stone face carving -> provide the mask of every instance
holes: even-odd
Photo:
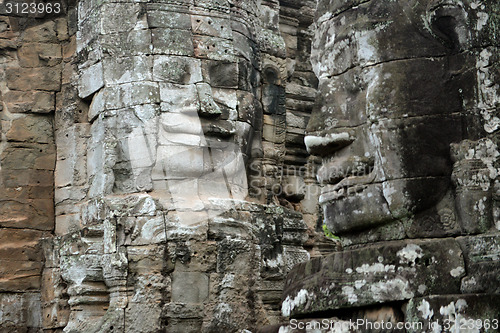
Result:
[[[497,106],[498,94],[498,62],[494,26],[494,3],[424,1],[390,6],[376,1],[351,9],[356,3],[319,2],[317,14],[317,29],[312,50],[313,68],[320,81],[317,105],[308,126],[307,146],[311,153],[323,156],[324,162],[318,173],[318,179],[325,184],[320,200],[324,208],[326,223],[332,231],[354,242],[453,235],[468,233],[484,232],[493,227],[491,212],[493,185],[497,178],[495,166]],[[481,221],[470,221],[466,214],[479,204],[483,199]]]
[[[360,319],[395,323],[399,321],[416,322],[425,325],[407,332],[433,332],[445,330],[443,320],[496,319],[500,313],[497,303],[499,279],[493,278],[500,266],[498,251],[498,186],[499,180],[498,119],[499,83],[498,4],[494,1],[407,1],[403,2],[371,1],[320,1],[317,7],[311,55],[313,68],[319,80],[319,95],[308,126],[305,141],[309,153],[323,157],[323,162],[317,175],[324,188],[320,197],[327,227],[338,236],[345,247],[343,251],[295,266],[288,276],[283,297],[282,313],[293,317],[330,318],[335,322]],[[348,330],[354,332],[367,332],[366,326]],[[295,332],[294,327],[287,325],[282,330]]]
[[[227,319],[225,313],[233,311],[236,302],[222,297],[221,293],[232,293],[218,287],[230,270],[217,271],[215,263],[219,264],[223,251],[218,248],[228,232],[221,226],[219,238],[207,238],[209,232],[218,228],[209,226],[209,220],[234,207],[233,200],[245,200],[247,190],[245,163],[250,157],[253,134],[261,116],[259,109],[246,110],[245,114],[238,114],[239,97],[247,93],[245,102],[253,104],[260,81],[254,27],[258,17],[256,2],[231,4],[225,1],[170,1],[159,4],[126,2],[118,4],[107,4],[81,12],[82,37],[77,46],[83,50],[90,50],[87,59],[80,62],[79,91],[81,97],[92,98],[89,110],[90,130],[90,144],[88,156],[89,196],[98,200],[85,204],[88,213],[83,221],[84,227],[98,229],[93,242],[102,243],[96,257],[84,254],[62,253],[63,278],[68,281],[71,311],[66,331],[95,330],[99,327],[129,331],[155,331],[163,328],[180,331],[217,331],[220,325],[230,327],[247,322],[243,313]],[[243,252],[236,246],[230,258],[241,252],[248,253],[239,259],[243,268],[258,260],[256,244],[248,243]],[[95,19],[102,25],[102,31],[86,37],[84,27]],[[134,42],[111,45],[118,35],[126,39],[134,38]],[[98,299],[90,297],[96,283],[103,298]],[[245,279],[257,280],[258,271],[249,270]],[[149,326],[143,326],[141,318],[150,317]],[[77,243],[88,243],[88,237],[80,237]],[[243,222],[241,218],[236,218],[233,228]],[[210,198],[230,201],[211,203]],[[256,321],[266,320],[262,313]],[[251,308],[259,312],[259,305]],[[143,191],[149,194],[132,194]]]

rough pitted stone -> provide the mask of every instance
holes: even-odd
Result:
[[[27,329],[28,327],[33,328],[41,327],[41,319],[42,314],[40,310],[40,293],[27,293],[23,294],[15,293],[2,293],[0,296],[0,308],[2,328],[7,331],[22,331]]]
[[[207,275],[199,272],[174,272],[172,276],[172,302],[185,303],[204,303],[209,295],[209,279]]]
[[[380,303],[407,300],[415,297],[437,293],[450,294],[457,293],[460,289],[460,282],[465,272],[465,268],[461,250],[456,241],[447,240],[445,241],[412,241],[392,243],[377,246],[373,245],[357,250],[345,251],[297,265],[289,274],[284,292],[282,310],[285,315],[309,314],[334,309],[365,306]]]
[[[37,188],[30,184],[20,184],[14,180],[19,185],[26,185],[27,188],[32,188],[33,196],[38,197],[43,197],[43,193],[46,192],[45,196],[50,198],[44,199],[0,199],[1,206],[0,211],[1,215],[0,220],[0,226],[4,227],[19,228],[27,228],[39,230],[52,230],[54,222],[52,202],[53,201],[51,197],[52,192],[44,191]],[[44,177],[48,177],[49,173],[36,175],[32,178]],[[21,176],[27,177],[26,173]]]
[[[22,115],[12,120],[9,130],[5,134],[8,140],[12,141],[25,142],[50,143],[53,139],[52,126],[52,122],[49,117],[39,116]]]
[[[26,43],[21,46],[18,51],[19,60],[22,67],[42,67],[46,66],[51,67],[55,65],[60,63],[62,58],[61,50],[61,46],[58,44],[27,43]]]
[[[25,91],[31,90],[56,91],[60,90],[61,84],[61,71],[59,67],[51,68],[40,67],[38,68],[10,68],[6,70],[7,85],[9,89]]]
[[[47,232],[25,229],[21,229],[14,230],[6,228],[0,228],[0,237],[2,244],[0,248],[0,260],[2,261],[0,289],[3,291],[23,291],[36,288],[40,286],[39,277],[43,263],[43,257],[41,251],[41,246],[40,239],[48,235]]]
[[[102,71],[103,71],[102,63],[98,61],[98,63],[91,66],[87,68],[81,70],[81,74],[79,80],[79,95],[81,98],[85,98],[99,90],[104,85],[103,79],[103,75]]]
[[[462,280],[461,293],[477,293],[498,294],[500,285],[499,280],[500,240],[498,234],[495,235],[484,235],[459,238],[458,241],[462,249],[467,267],[468,267],[467,274]]]
[[[151,31],[143,29],[144,30],[133,30],[110,35],[106,35],[102,37],[102,44],[103,52],[119,57],[137,55],[151,54],[151,43],[152,35]]]
[[[40,91],[28,91],[30,92],[18,91],[13,90],[8,92],[4,95],[4,99],[7,105],[9,112],[14,113],[24,113],[28,112],[37,113],[49,113],[54,111],[55,107],[55,94],[50,92]]]
[[[175,55],[188,56],[194,56],[193,37],[190,31],[174,29],[156,28],[157,29],[152,29],[151,36],[153,48],[155,54]]]
[[[202,81],[200,67],[200,62],[199,60],[187,57],[171,56],[165,56],[161,55],[159,56],[154,56],[153,75],[156,80],[163,82],[169,82],[184,85],[200,82]]]
[[[112,3],[110,4],[105,4],[101,7],[101,11],[106,12],[113,12],[113,15],[102,17],[100,29],[102,34],[110,34],[122,32],[131,30],[135,28],[142,23],[141,20],[144,13],[140,16],[141,9],[139,4],[133,3]]]
[[[23,31],[22,30],[22,34],[21,41],[26,43],[27,42],[58,43],[59,41],[57,37],[57,27],[56,20],[52,21],[51,19],[47,21],[40,24],[32,26]]]
[[[147,5],[148,11],[148,24],[150,28],[172,28],[183,29],[187,30],[191,29],[192,24],[190,15],[186,13],[181,13],[170,11],[169,8],[162,8],[162,4],[156,4],[152,3]]]

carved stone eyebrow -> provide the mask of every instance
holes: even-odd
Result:
[[[352,8],[371,1],[373,0],[350,0],[346,1],[340,0],[319,0],[316,11],[316,21],[323,16],[330,16],[332,17],[337,15]]]

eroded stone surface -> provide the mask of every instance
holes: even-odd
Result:
[[[1,102],[0,110],[0,330],[7,332],[39,331],[43,327],[51,327],[49,309],[53,304],[56,312],[68,314],[67,309],[52,302],[54,293],[42,290],[45,283],[50,284],[54,281],[46,268],[46,260],[42,246],[43,240],[52,237],[55,213],[54,202],[54,173],[56,158],[56,150],[54,132],[54,114],[56,107],[56,97],[62,89],[63,66],[69,61],[62,49],[69,44],[68,19],[62,12],[45,18],[43,14],[36,17],[24,18],[19,15],[5,15],[5,5],[0,18],[0,98]],[[61,2],[65,12],[68,4]]]
[[[322,158],[323,162],[317,173],[322,189],[319,201],[323,207],[324,222],[333,233],[339,236],[344,247],[343,251],[297,265],[288,276],[282,303],[282,312],[295,318],[326,318],[337,316],[344,320],[369,318],[363,311],[388,307],[394,309],[399,321],[424,323],[425,327],[406,329],[405,332],[484,331],[499,329],[460,326],[452,320],[476,319],[483,322],[497,317],[498,276],[498,94],[499,90],[497,49],[498,5],[493,1],[411,1],[403,3],[391,3],[384,1],[321,1],[317,3],[311,57],[312,67],[319,81],[319,91],[306,133],[305,142],[309,152]],[[281,332],[298,331],[289,324],[268,329]],[[347,327],[335,331],[393,331],[386,328],[368,330]]]
[[[333,232],[342,235],[345,245],[391,239],[455,236],[459,234],[486,232],[492,228],[492,185],[498,181],[497,134],[490,128],[498,92],[498,70],[483,70],[483,61],[495,68],[499,63],[489,52],[494,27],[497,23],[494,3],[434,4],[420,3],[390,6],[378,1],[343,5],[320,0],[311,57],[314,70],[319,79],[319,97],[308,127],[307,145],[310,152],[323,157],[323,165],[318,172],[318,178],[325,185],[320,199],[325,213],[325,222]],[[491,84],[487,94],[476,89],[487,78]],[[482,107],[487,108],[488,120],[482,115]],[[449,28],[443,26],[445,20],[451,20]],[[467,131],[460,124],[469,123]],[[377,22],[376,27],[366,22]]]
[[[375,304],[407,300],[420,296],[438,293],[447,294],[457,293],[460,289],[460,282],[465,272],[465,265],[461,249],[455,240],[430,240],[422,241],[389,242],[383,245],[374,245],[355,250],[347,250],[300,264],[293,268],[287,279],[282,304],[282,312],[288,316],[319,313],[324,311],[345,308],[357,308]]]

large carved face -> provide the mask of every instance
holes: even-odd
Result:
[[[128,147],[129,153],[123,160],[130,159],[134,180],[149,185],[139,190],[152,191],[153,195],[167,195],[167,200],[173,200],[175,208],[179,210],[204,210],[207,198],[243,199],[246,195],[246,180],[245,163],[250,158],[252,143],[259,123],[260,112],[258,100],[259,78],[255,36],[255,29],[249,22],[256,19],[256,1],[238,2],[233,6],[229,1],[222,1],[217,4],[202,4],[188,11],[162,4],[148,4],[148,26],[152,36],[149,47],[153,52],[150,78],[159,88],[159,96],[157,105],[144,104],[138,114],[141,121],[128,133],[124,146]],[[246,13],[254,18],[246,18],[239,13]],[[143,103],[148,103],[148,95]]]
[[[312,64],[319,81],[319,97],[308,127],[308,135],[305,140],[310,153],[324,157],[317,177],[325,186],[320,199],[324,208],[326,224],[337,234],[355,233],[409,217],[436,214],[436,206],[449,196],[453,163],[450,156],[450,144],[468,138],[477,139],[483,132],[478,120],[477,77],[477,66],[479,54],[489,42],[484,36],[495,35],[489,29],[488,19],[493,12],[494,1],[475,2],[434,0],[389,2],[384,0],[360,1],[320,1],[318,5],[317,29],[312,48]],[[404,237],[405,230],[401,229],[399,234],[391,237]]]

